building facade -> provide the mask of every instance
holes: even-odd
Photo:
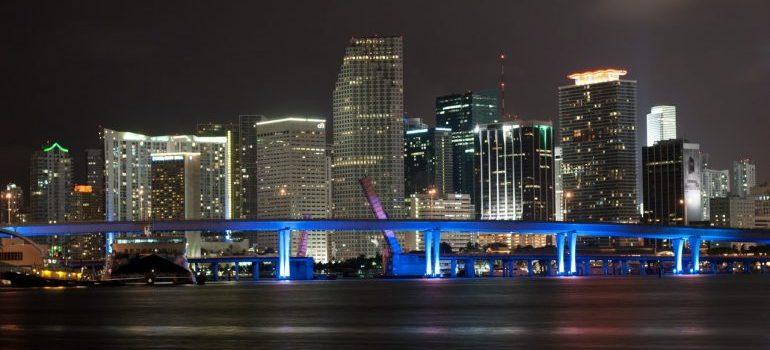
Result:
[[[563,189],[562,166],[562,151],[561,147],[554,147],[554,194],[555,192],[554,201],[555,210],[554,213],[554,217],[556,221],[564,221],[565,213],[565,194]]]
[[[470,195],[466,194],[445,194],[441,195],[437,193],[421,193],[419,194],[411,194],[407,201],[407,206],[409,210],[409,218],[413,219],[428,220],[473,220],[475,217],[475,208],[471,201]],[[477,235],[464,233],[443,232],[440,240],[449,244],[454,252],[466,247],[468,243],[476,243],[477,239]],[[408,251],[421,250],[423,246],[422,235],[418,232],[412,232],[405,235],[403,250]]]
[[[703,212],[704,218],[710,218],[710,206],[711,198],[723,198],[729,196],[730,192],[730,175],[728,169],[720,170],[708,168],[708,164],[704,165],[702,187],[703,188],[702,195]]]
[[[24,193],[22,188],[13,183],[9,183],[1,193],[0,191],[0,216],[2,219],[0,222],[10,224],[17,224],[25,222],[24,207]]]
[[[393,218],[404,217],[404,171],[403,148],[404,143],[403,120],[403,42],[401,37],[370,37],[366,38],[353,38],[346,49],[333,94],[333,163],[332,168],[333,214],[334,218],[372,218],[373,214],[359,183],[360,178],[370,176],[386,212]],[[362,254],[373,256],[380,251],[382,244],[381,232],[373,232],[369,235],[339,232],[332,236],[332,258],[351,258]]]
[[[474,131],[477,125],[495,123],[499,120],[498,101],[499,92],[495,90],[487,90],[478,92],[469,92],[462,94],[452,94],[436,98],[436,127],[450,129],[452,134],[452,161],[454,170],[452,183],[454,188],[453,193],[470,194],[473,201],[475,197],[474,190],[475,184],[474,178],[475,156],[476,152],[474,148],[475,136]]]
[[[122,132],[104,129],[105,159],[106,217],[108,221],[120,221],[145,220],[150,218],[151,170],[151,153],[200,153],[200,188],[201,218],[231,218],[232,199],[228,180],[231,173],[231,165],[228,161],[228,141],[226,137],[206,137],[190,135],[160,136],[149,136],[128,132]]]
[[[30,221],[37,223],[61,223],[67,221],[69,217],[70,202],[70,192],[72,188],[72,160],[68,150],[56,142],[32,154],[30,177]]]
[[[256,174],[258,182],[258,208],[257,219],[323,219],[330,218],[331,194],[329,172],[330,163],[327,154],[326,129],[325,119],[298,117],[283,117],[285,118],[264,119],[256,123],[256,160],[258,167]],[[328,233],[312,231],[308,233],[306,254],[319,262],[328,262]],[[257,248],[261,251],[271,248],[277,252],[277,233],[261,233],[257,238]],[[295,233],[292,246],[293,254],[296,254],[300,234]]]
[[[554,165],[553,128],[551,122],[531,121],[507,122],[482,125],[477,128],[475,147],[478,151],[475,171],[478,188],[475,205],[482,220],[508,220],[551,221],[555,219]]]
[[[404,149],[405,193],[409,194],[426,192],[430,189],[434,189],[439,193],[453,193],[453,167],[451,135],[451,130],[447,128],[430,128],[425,124],[413,121],[406,123],[404,138],[405,142]]]
[[[746,228],[752,228],[755,223],[755,203],[754,198],[748,197],[741,197],[731,196],[723,198],[713,198],[711,202],[711,216],[710,221],[712,226],[723,227]]]
[[[656,142],[666,140],[675,139],[677,138],[676,129],[676,106],[670,106],[660,105],[658,106],[653,106],[646,118],[647,147],[651,147],[655,145]]]
[[[559,87],[559,131],[563,156],[563,172],[564,190],[572,194],[567,203],[566,221],[638,222],[638,207],[636,149],[638,145],[636,125],[636,81],[619,79],[627,72],[620,70],[609,69],[569,75],[575,84]]]
[[[756,167],[749,157],[733,162],[732,183],[731,189],[733,194],[740,197],[745,197],[750,195],[751,191],[756,185]]]
[[[644,197],[644,222],[651,224],[686,225],[707,220],[703,215],[702,196],[702,159],[699,145],[687,142],[682,139],[657,141],[653,146],[642,148],[642,169]]]

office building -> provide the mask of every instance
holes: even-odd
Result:
[[[266,119],[256,122],[256,160],[258,167],[256,174],[258,181],[258,219],[291,219],[296,220],[305,218],[318,219],[330,218],[330,195],[329,160],[327,156],[326,128],[325,119],[298,117],[282,117],[284,118]],[[308,232],[307,255],[319,262],[328,262],[328,247],[327,232]],[[264,251],[270,248],[277,252],[277,233],[262,233],[256,237],[258,251]],[[296,254],[300,234],[295,232],[292,247],[293,254]]]
[[[754,199],[755,207],[754,228],[770,229],[770,185],[766,184],[752,188],[751,196]]]
[[[213,137],[186,135],[162,136],[149,136],[128,132],[122,132],[104,129],[105,154],[105,166],[106,212],[108,221],[118,221],[145,220],[150,218],[151,170],[151,153],[200,153],[200,207],[201,218],[232,218],[231,189],[227,181],[230,177],[231,165],[228,161],[228,141],[226,137]]]
[[[5,190],[0,192],[0,218],[0,222],[12,224],[16,223],[17,224],[25,222],[24,207],[24,192],[20,187],[13,183],[6,184]]]
[[[401,37],[370,37],[366,38],[353,38],[346,49],[333,94],[333,163],[332,168],[333,214],[335,218],[372,218],[373,214],[359,183],[360,178],[369,176],[384,208],[391,218],[402,218],[404,214],[404,170],[403,149],[404,145],[403,104],[403,43]],[[373,256],[382,249],[382,235],[379,231],[368,234],[338,232],[331,237],[331,257],[342,259],[356,257],[361,254]]]
[[[440,194],[454,192],[453,182],[453,168],[451,130],[447,128],[431,128],[421,122],[419,118],[408,118],[405,125],[404,167],[405,175],[405,193],[410,194],[426,192],[430,189],[434,189]]]
[[[566,197],[563,189],[562,166],[562,151],[561,147],[554,147],[554,194],[555,192],[554,201],[555,210],[554,215],[555,221],[564,221],[566,207],[565,204]]]
[[[87,196],[95,197],[94,202],[95,207],[91,208],[95,214],[94,219],[103,220],[105,219],[105,212],[104,208],[105,200],[105,187],[104,178],[105,174],[104,151],[103,149],[86,149],[86,185],[91,187],[91,193]]]
[[[682,139],[673,139],[656,142],[652,147],[642,147],[642,167],[644,198],[644,222],[651,224],[682,225],[688,225],[706,220],[703,215],[702,196],[702,159],[699,144],[689,143]]]
[[[711,216],[710,221],[712,226],[723,227],[746,228],[752,228],[755,223],[755,202],[754,198],[748,197],[740,197],[732,195],[724,198],[712,198],[711,203]]]
[[[430,220],[473,220],[475,217],[475,208],[471,201],[470,195],[466,194],[438,194],[438,190],[427,193],[412,194],[406,199],[409,212],[409,218],[413,219]],[[477,235],[473,234],[452,232],[443,232],[440,240],[449,244],[454,252],[466,247],[468,243],[477,243]],[[402,247],[404,251],[421,250],[423,246],[422,235],[418,232],[411,232],[406,235],[404,246]]]
[[[211,137],[226,137],[228,146],[228,157],[225,161],[230,163],[229,168],[231,169],[228,182],[230,188],[227,192],[231,194],[230,205],[231,218],[241,218],[243,201],[242,196],[243,189],[242,184],[241,152],[240,131],[239,123],[203,123],[197,125],[196,136]]]
[[[711,198],[722,198],[727,197],[730,193],[730,175],[728,169],[720,170],[708,168],[708,165],[704,165],[702,187],[703,189],[702,194],[703,214],[704,218],[710,218],[710,204]]]
[[[450,129],[452,133],[452,144],[453,148],[452,161],[454,170],[452,183],[454,187],[453,193],[470,194],[473,201],[476,196],[474,190],[475,186],[474,175],[475,158],[476,152],[474,148],[475,137],[474,130],[477,125],[494,123],[498,122],[498,90],[487,90],[478,92],[469,92],[462,94],[452,94],[436,98],[436,105],[435,110],[437,127]]]
[[[475,202],[477,212],[482,220],[506,220],[551,221],[555,219],[554,186],[553,128],[551,122],[531,121],[491,123],[477,127],[475,148],[478,152],[476,175],[479,190]]]
[[[636,81],[619,79],[627,73],[622,70],[608,69],[574,74],[569,76],[575,84],[559,87],[559,122],[563,164],[564,191],[571,193],[571,197],[568,201],[566,220],[577,221],[638,222],[638,207],[636,150],[638,146],[636,124]]]
[[[731,188],[734,195],[741,197],[745,197],[751,194],[751,190],[756,184],[756,167],[749,157],[733,162],[732,183]]]
[[[646,146],[650,147],[654,146],[656,142],[666,140],[675,139],[677,138],[676,129],[676,106],[669,106],[661,105],[659,106],[653,106],[650,112],[647,116],[646,123],[647,141]]]
[[[258,186],[256,173],[258,167],[256,159],[256,123],[264,117],[260,115],[240,115],[238,121],[238,134],[237,138],[239,154],[238,159],[238,168],[236,177],[239,183],[240,212],[240,217],[245,218],[252,219],[257,217],[257,208],[258,204],[257,199]]]
[[[56,142],[32,154],[30,177],[30,221],[36,223],[60,223],[68,220],[69,214],[69,206],[70,192],[72,188],[72,160],[68,150]]]

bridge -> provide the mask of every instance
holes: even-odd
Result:
[[[770,244],[770,230],[681,226],[650,225],[607,223],[516,221],[456,221],[434,220],[349,220],[327,219],[279,220],[222,220],[137,221],[125,222],[85,222],[54,224],[36,224],[1,227],[0,232],[8,235],[26,237],[104,233],[108,253],[115,233],[140,234],[147,232],[181,232],[190,231],[213,232],[242,231],[278,231],[278,277],[283,279],[298,278],[291,270],[293,265],[290,254],[291,231],[354,231],[358,232],[375,231],[418,231],[424,235],[424,255],[402,254],[393,257],[391,274],[398,276],[422,275],[432,277],[441,275],[439,246],[442,232],[478,234],[476,233],[555,234],[556,250],[556,275],[573,275],[578,273],[577,236],[666,239],[673,243],[673,272],[678,274],[685,273],[698,273],[696,267],[700,266],[699,249],[692,249],[689,268],[685,268],[683,251],[685,243],[699,247],[702,241],[734,241]]]

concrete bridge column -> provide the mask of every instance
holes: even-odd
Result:
[[[647,275],[646,266],[645,267],[646,261],[640,260],[639,263],[639,275],[643,276]]]
[[[710,267],[713,274],[717,274],[718,272],[718,266],[715,260],[710,260]]]
[[[566,233],[557,233],[555,239],[556,237],[557,259],[557,275],[562,275],[565,273],[564,254],[564,248],[566,237]]]
[[[278,279],[291,279],[290,264],[291,234],[291,230],[287,228],[279,231],[279,255],[278,264],[279,270]]]
[[[689,273],[700,274],[700,248],[702,240],[700,236],[693,236],[689,238],[689,242],[691,251],[691,263],[692,267]]]
[[[453,258],[452,258],[450,262],[450,277],[452,278],[456,278],[457,276],[457,259]]]
[[[238,281],[239,279],[239,274],[240,270],[239,263],[236,261],[233,266],[234,280]]]
[[[567,239],[569,243],[570,253],[570,258],[569,271],[568,271],[570,275],[577,275],[577,256],[576,252],[577,244],[577,232],[573,231],[568,233]]]
[[[583,262],[583,268],[582,275],[587,276],[589,276],[591,273],[591,264],[590,259],[585,259]]]
[[[109,256],[112,252],[112,245],[114,241],[114,235],[116,235],[112,232],[107,232],[105,235],[105,256]]]
[[[743,262],[744,268],[745,273],[751,273],[752,271],[752,263],[748,262],[749,261],[745,261]]]
[[[620,275],[626,275],[627,269],[627,261],[625,260],[620,260],[619,265],[620,271]]]
[[[211,280],[214,281],[218,281],[219,275],[219,263],[215,263],[217,262],[211,264],[211,273],[212,275]]]
[[[255,281],[259,280],[260,267],[260,263],[258,261],[254,261],[252,264],[252,279]]]
[[[515,277],[515,265],[516,265],[514,260],[510,260],[507,262],[508,268],[508,273],[509,277]]]
[[[531,260],[527,260],[527,266],[528,274],[530,277],[534,276],[533,263],[533,261]]]
[[[433,277],[433,265],[432,261],[433,257],[432,249],[433,251],[433,245],[432,241],[434,236],[432,230],[427,230],[423,232],[425,260],[426,265],[425,268],[425,277]]]
[[[683,265],[683,261],[682,257],[683,253],[684,239],[680,238],[672,239],[674,250],[675,259],[674,274],[680,274],[684,273]]]
[[[441,234],[441,230],[437,229],[432,230],[433,238],[432,236],[433,250],[432,248],[433,258],[432,262],[433,266],[433,277],[441,277],[440,258],[440,250]]]
[[[474,277],[476,276],[475,271],[475,259],[465,259],[465,277]]]
[[[494,269],[494,260],[492,259],[488,259],[487,262],[489,273],[488,272],[488,277],[493,277]]]

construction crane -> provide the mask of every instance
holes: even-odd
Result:
[[[393,257],[402,254],[401,247],[396,237],[395,233],[391,230],[384,230],[383,235],[387,244],[385,248],[381,251],[383,268],[386,274],[392,274],[393,270]],[[374,189],[371,178],[367,177],[362,177],[359,182],[376,219],[381,220],[387,220],[388,216],[383,207]]]

